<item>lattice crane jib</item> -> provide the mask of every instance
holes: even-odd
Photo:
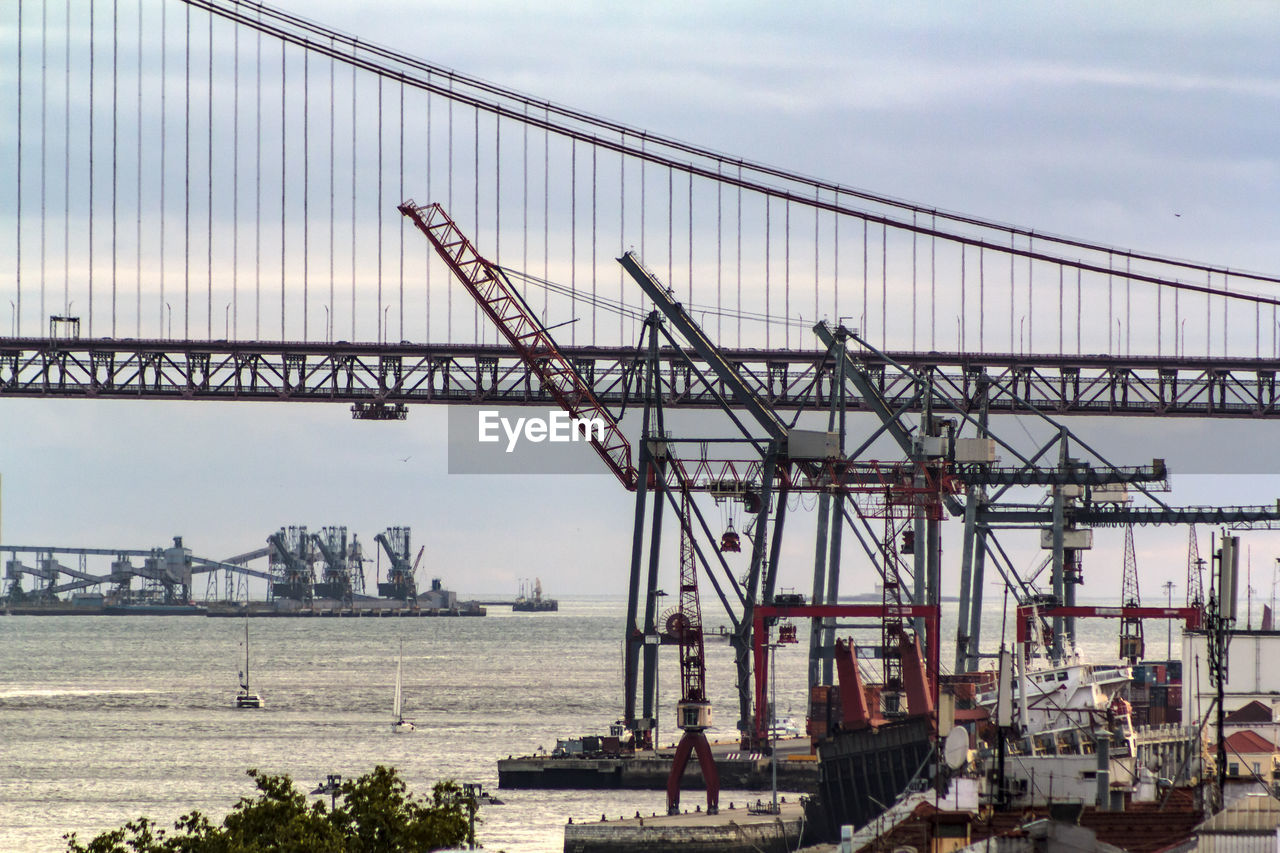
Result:
[[[681,702],[702,703],[707,702],[703,631],[696,571],[697,570],[692,523],[691,496],[685,491],[681,497],[680,580],[679,608],[672,621],[677,622],[674,632],[679,640],[682,690]],[[682,717],[681,728],[689,728]]]
[[[1133,530],[1133,525],[1128,525],[1125,532],[1123,576],[1122,581],[1122,606],[1128,608],[1141,607]],[[1125,618],[1121,621],[1119,656],[1131,664],[1136,664],[1144,654],[1143,624],[1141,618]]]
[[[1199,552],[1195,525],[1189,525],[1189,533],[1186,589],[1188,606],[1203,608],[1207,602],[1204,592],[1202,572],[1204,567],[1204,561],[1200,556]]]
[[[682,692],[677,707],[678,726],[683,730],[668,778],[668,814],[678,814],[681,780],[691,753],[697,753],[707,793],[708,813],[714,814],[718,809],[718,773],[704,732],[711,723],[711,707],[706,695],[706,679],[702,622],[698,590],[690,493],[686,490],[681,492],[680,579],[680,596],[678,609],[667,618],[667,631],[675,635],[679,644]]]
[[[438,254],[505,338],[537,376],[545,389],[572,418],[603,423],[603,438],[590,429],[588,438],[591,445],[628,490],[635,490],[638,475],[632,462],[630,445],[615,419],[601,403],[500,268],[482,257],[439,203],[419,207],[410,199],[397,207],[427,237]]]

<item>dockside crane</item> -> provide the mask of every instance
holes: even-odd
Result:
[[[394,598],[409,602],[417,602],[417,592],[414,571],[415,564],[409,563],[410,543],[410,527],[392,527],[375,536],[375,541],[382,547],[390,562],[386,581],[378,583],[378,595],[387,598]]]
[[[656,644],[645,644],[646,637],[656,637],[656,562],[660,533],[658,502],[663,499],[668,471],[674,473],[675,489],[680,495],[680,598],[678,609],[668,617],[666,628],[679,642],[682,692],[677,708],[677,722],[683,732],[668,781],[668,810],[678,812],[680,780],[691,752],[697,753],[707,791],[708,813],[718,811],[719,778],[704,730],[711,725],[711,707],[705,692],[705,663],[696,569],[699,556],[693,534],[692,484],[663,441],[650,441],[647,409],[638,470],[632,462],[631,447],[613,414],[602,405],[500,267],[482,257],[439,203],[420,207],[410,200],[398,208],[424,234],[455,276],[539,379],[557,403],[573,418],[595,419],[604,424],[603,432],[587,431],[589,443],[625,488],[637,493],[637,537],[640,529],[646,490],[654,488],[655,532],[650,551],[651,562],[644,631],[638,628],[638,550],[632,559],[632,593],[629,600],[626,665],[627,674],[625,724],[642,739],[652,728],[641,729],[635,714],[635,679],[641,646],[646,649],[645,718],[650,725],[651,674],[657,671]],[[654,366],[651,358],[648,373],[652,382]]]
[[[308,555],[310,541],[306,527],[288,527],[268,536],[268,543],[271,549],[270,562],[281,567],[278,572],[273,569],[272,591],[275,596],[311,603],[313,596],[314,573]]]

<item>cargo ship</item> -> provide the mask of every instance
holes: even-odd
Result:
[[[535,579],[532,589],[527,588],[526,582],[521,581],[519,594],[512,605],[512,610],[516,612],[549,612],[558,611],[558,600],[549,598],[544,599],[540,579]]]

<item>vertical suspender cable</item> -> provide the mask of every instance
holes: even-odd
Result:
[[[693,175],[691,171],[688,176],[689,181],[688,188],[688,274],[689,286],[688,290],[690,303],[693,304],[694,292],[694,284],[693,269],[694,265],[693,218]]]
[[[479,170],[480,150],[479,108],[475,107],[473,111],[473,132],[474,148],[473,177],[474,181],[473,190],[474,207],[473,211],[473,221],[478,232],[480,225],[480,181]],[[473,304],[473,331],[472,342],[480,343],[479,304]]]
[[[840,281],[840,271],[839,267],[840,251],[839,226],[841,217],[836,212],[833,216],[833,280],[834,302],[834,320],[838,326],[840,322],[839,287]],[[836,191],[833,201],[838,205],[838,191]]]
[[[570,140],[568,159],[568,313],[573,319],[577,319],[577,140]],[[577,324],[573,323],[568,334],[572,346],[577,342]]]
[[[280,134],[281,200],[280,234],[281,238],[281,341],[286,340],[286,269],[287,247],[286,219],[287,213],[287,54],[287,43],[281,40],[281,130]]]
[[[17,152],[15,174],[16,202],[16,236],[15,269],[16,305],[14,309],[13,330],[15,337],[21,335],[22,265],[21,253],[22,247],[22,135],[23,50],[22,0],[18,0],[17,11],[17,113],[16,118],[17,140]]]
[[[522,122],[522,239],[521,272],[528,272],[528,222],[529,216],[528,201],[528,124],[527,120],[528,110],[528,105],[526,104],[523,111],[527,121]]]
[[[256,76],[255,165],[255,319],[254,338],[261,341],[261,223],[262,179],[262,34],[260,29],[257,34],[255,69]]]
[[[646,162],[643,155],[645,151],[645,140],[642,136],[640,140],[641,157],[639,159],[640,181],[640,253],[642,258],[646,256],[646,230],[647,212],[646,189]]]
[[[543,193],[544,200],[543,211],[543,255],[543,280],[549,279],[549,197],[550,193],[549,174],[549,149],[550,131],[546,130],[544,134],[544,160]],[[544,288],[543,322],[546,323],[549,307],[549,289]],[[544,120],[549,120],[549,109],[544,114]]]
[[[882,223],[882,263],[881,267],[882,277],[882,298],[881,311],[882,315],[881,334],[882,345],[887,346],[887,231],[887,224]]]
[[[64,299],[62,313],[66,316],[70,311],[69,284],[70,276],[70,164],[70,121],[71,39],[72,20],[71,11],[71,0],[66,0],[65,8],[66,26],[66,34],[64,54],[64,151],[63,161],[64,170],[63,242],[62,247],[64,259]]]
[[[1058,354],[1062,356],[1065,352],[1064,347],[1064,329],[1065,325],[1064,306],[1064,273],[1065,267],[1059,264],[1059,318],[1058,322],[1059,340]]]
[[[160,115],[160,189],[159,193],[160,207],[159,286],[159,303],[157,307],[160,317],[160,331],[157,337],[168,337],[169,334],[165,323],[165,312],[167,307],[165,287],[166,283],[166,230],[167,144],[167,3],[161,3],[161,36]],[[70,25],[70,0],[68,0],[68,25]]]
[[[87,331],[91,338],[93,334],[94,276],[95,271],[94,256],[95,172],[95,139],[96,47],[95,4],[91,1],[89,22],[90,32],[89,109],[88,117],[89,129],[89,149],[88,153],[89,173],[88,274],[88,316]]]
[[[666,281],[668,287],[674,287],[673,256],[673,237],[674,225],[673,202],[673,169],[668,165],[668,180],[667,184],[668,206],[667,224],[668,264]]]
[[[1077,339],[1076,343],[1077,355],[1082,352],[1082,270],[1077,266],[1077,281],[1076,286],[1077,298],[1076,335]]]
[[[958,352],[964,353],[964,330],[966,317],[964,307],[967,303],[966,298],[966,244],[963,242],[959,243],[961,255],[960,292],[960,312],[957,319],[958,325],[957,339],[958,343]],[[1011,352],[1014,349],[1011,343]]]
[[[135,150],[136,160],[135,235],[136,322],[135,337],[142,338],[142,164],[143,138],[142,84],[143,44],[143,8],[140,4],[138,8],[137,83],[137,142]]]
[[[190,62],[191,47],[190,30],[191,9],[190,5],[185,5],[184,62],[185,66],[184,111],[184,306],[184,340],[190,340],[190,194],[191,153],[190,148]]]
[[[765,343],[766,349],[770,349],[771,328],[772,324],[769,318],[771,307],[770,293],[771,289],[771,262],[770,258],[771,250],[771,197],[766,195],[764,199],[765,205],[765,237],[764,241],[765,259],[764,277],[765,281]]]
[[[869,334],[868,326],[869,322],[868,310],[869,272],[868,243],[868,222],[865,218],[863,222],[862,247],[862,312],[858,327],[863,334]]]
[[[351,92],[352,99],[351,120],[351,286],[351,342],[357,341],[356,283],[357,257],[357,211],[356,206],[357,184],[357,79],[355,59],[357,46],[353,41],[352,47]]]
[[[376,222],[378,234],[376,243],[377,259],[377,318],[378,340],[384,343],[388,340],[384,326],[383,299],[383,171],[383,78],[379,74],[377,81],[377,179],[376,183],[377,215]]]
[[[937,347],[936,338],[936,309],[937,305],[936,288],[936,236],[930,234],[930,349],[936,351]],[[936,232],[936,214],[931,214],[931,231]]]
[[[1015,293],[1016,281],[1015,266],[1016,256],[1014,252],[1015,235],[1011,231],[1010,236],[1009,271],[1009,292],[1010,296],[1009,307],[1009,352],[1013,353],[1017,351],[1014,340],[1015,330],[1015,312],[1016,298]],[[980,313],[983,307],[979,305]],[[964,310],[963,304],[960,310]]]
[[[790,332],[790,208],[790,198],[784,204],[784,348],[790,350],[789,336]]]
[[[1108,253],[1108,262],[1107,289],[1108,300],[1107,313],[1107,352],[1112,354],[1119,355],[1118,350],[1113,350],[1111,345],[1113,325],[1114,320],[1113,313],[1113,277],[1111,272],[1113,261],[1113,257],[1112,253]]]
[[[495,152],[494,159],[495,195],[495,208],[494,212],[495,222],[494,263],[501,263],[501,251],[500,247],[501,233],[501,116],[495,112]]]
[[[717,328],[717,341],[722,341],[723,310],[722,305],[722,268],[723,264],[722,251],[723,183],[719,178],[721,163],[717,160],[717,174],[718,178],[716,182],[717,198],[717,238],[716,242],[717,250],[716,282]]]
[[[309,166],[309,67],[310,48],[304,46],[303,121],[302,131],[303,191],[303,225],[302,290],[303,294],[302,311],[302,341],[309,340],[309,194],[310,187]]]
[[[592,313],[591,339],[593,343],[597,342],[597,311],[595,307],[597,295],[597,167],[597,147],[592,145],[592,177],[591,250],[591,263]]]
[[[819,262],[820,258],[820,211],[815,203],[814,216],[814,321],[816,323],[820,316],[819,282],[820,272]],[[815,201],[820,201],[820,189],[815,188]]]
[[[212,310],[213,270],[212,255],[214,228],[213,215],[213,55],[213,35],[214,17],[211,13],[209,17],[208,32],[208,90],[207,113],[208,135],[207,168],[207,215],[208,223],[207,248],[208,338],[212,339]]]
[[[1033,261],[1030,253],[1034,251],[1033,244],[1034,237],[1028,236],[1028,251],[1027,266],[1028,270],[1027,289],[1027,342],[1026,346],[1027,352],[1031,352],[1033,348],[1032,343],[1034,339],[1033,333],[1034,317],[1033,286]]]
[[[736,276],[737,298],[737,347],[742,348],[742,182],[742,167],[740,163],[738,167],[737,198],[736,211],[737,217]]]
[[[981,244],[978,248],[979,262],[979,295],[978,306],[979,330],[978,351],[984,351],[985,333],[985,251]],[[1021,349],[1021,339],[1017,349],[1011,348],[1011,352],[1015,352]],[[961,311],[965,310],[962,305]]]
[[[333,54],[334,41],[331,35],[330,42],[330,69],[329,82],[330,88],[328,116],[329,122],[329,141],[328,150],[329,172],[328,180],[329,202],[329,229],[328,233],[329,275],[329,288],[328,313],[326,318],[325,341],[332,343],[332,332],[337,320],[333,315],[336,310],[335,291],[335,162],[335,129],[336,97],[335,77],[336,61]]]
[[[46,170],[47,152],[47,51],[47,1],[41,5],[41,114],[40,189],[40,310],[39,317],[47,317],[46,298],[46,248],[47,174]]]
[[[911,314],[912,318],[911,347],[914,352],[917,348],[917,245],[918,233],[913,229],[911,237],[912,243],[912,256],[911,273],[912,285]],[[915,227],[917,220],[917,212],[912,210],[912,222]]]
[[[240,131],[239,114],[240,26],[233,26],[233,127],[232,162],[233,166],[232,187],[232,273],[232,327],[230,333],[231,340],[238,340],[238,270],[239,218],[239,153]]]
[[[426,97],[426,197],[434,200],[435,194],[431,187],[431,92],[427,92]],[[428,245],[422,246],[426,268],[426,341],[430,341],[431,337],[431,258],[435,253],[428,240]]]
[[[453,119],[454,107],[453,99],[451,95],[447,99],[447,159],[446,168],[447,190],[447,206],[449,210],[453,211],[453,137],[454,123]],[[446,342],[452,343],[452,287],[446,286]],[[450,76],[449,83],[449,88],[452,92],[453,80]]]
[[[399,220],[399,303],[398,307],[399,323],[399,340],[405,340],[404,281],[404,233],[405,217],[401,216]],[[404,128],[405,118],[404,111],[405,91],[403,78],[400,83],[398,116],[399,120],[399,149],[398,154],[399,174],[398,199],[405,199],[404,184],[405,165],[404,160]]]
[[[627,245],[626,222],[626,155],[619,152],[619,183],[620,197],[619,242],[617,248],[620,256],[624,252]],[[618,274],[619,290],[619,305],[625,304],[624,272],[619,264]],[[624,313],[619,312],[619,345],[623,344],[627,339],[624,329]],[[620,146],[625,149],[626,145],[626,135],[624,130],[620,137]]]

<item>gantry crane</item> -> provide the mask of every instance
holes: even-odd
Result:
[[[562,409],[575,418],[595,419],[605,424],[602,434],[590,429],[586,439],[626,489],[642,493],[652,483],[655,488],[655,502],[661,498],[658,473],[665,467],[674,472],[680,496],[680,600],[678,608],[668,619],[667,632],[676,636],[680,649],[682,695],[677,707],[677,723],[683,732],[668,781],[668,810],[678,810],[680,780],[691,751],[697,751],[706,787],[709,814],[718,811],[718,774],[704,733],[712,718],[705,690],[705,665],[692,524],[691,484],[680,464],[671,465],[670,449],[642,453],[642,474],[632,463],[630,446],[615,418],[599,401],[500,267],[482,257],[439,203],[420,207],[410,200],[397,208],[422,231],[462,285],[535,374]],[[634,709],[634,676],[640,646],[647,635],[657,637],[653,612],[656,589],[650,589],[644,634],[638,636],[633,594],[628,621],[628,680],[626,722],[636,732]],[[656,669],[656,646],[646,662],[646,718],[650,694],[648,674]],[[650,456],[656,456],[657,468],[650,474]],[[657,558],[656,537],[650,554]]]

